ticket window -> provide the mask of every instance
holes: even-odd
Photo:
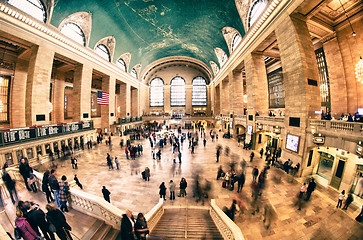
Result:
[[[31,148],[27,148],[27,151],[26,149],[28,159],[30,159],[34,158],[33,149]]]
[[[72,143],[72,139],[68,139],[68,146],[73,146]]]
[[[8,165],[12,165],[13,163],[13,157],[11,152],[9,153],[5,153],[5,160]]]
[[[42,147],[39,145],[40,146],[36,146],[36,149],[37,155],[42,155],[40,156],[44,155],[42,153]]]
[[[54,142],[53,144],[53,148],[55,152],[58,148],[59,151],[58,146],[58,142]]]
[[[19,164],[22,158],[23,160],[23,151],[22,150],[18,150],[16,151],[16,155],[18,162]]]

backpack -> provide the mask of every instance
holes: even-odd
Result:
[[[64,193],[67,194],[69,193],[69,186],[68,185],[64,185],[63,190]]]

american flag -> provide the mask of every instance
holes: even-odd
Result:
[[[109,105],[109,93],[104,92],[100,91],[98,91],[97,94],[97,104],[102,105]]]

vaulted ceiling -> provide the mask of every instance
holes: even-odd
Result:
[[[92,13],[92,29],[89,47],[94,48],[95,44],[101,39],[108,36],[114,36],[116,40],[116,45],[113,62],[122,54],[128,52],[132,53],[129,71],[135,64],[142,63],[142,69],[154,61],[165,57],[176,56],[183,56],[195,58],[203,62],[209,66],[209,61],[218,62],[213,48],[218,47],[222,49],[228,54],[228,48],[222,34],[221,29],[226,26],[235,28],[244,36],[243,25],[236,8],[234,0],[124,0],[89,0],[85,1],[75,0],[55,0],[55,5],[52,17],[51,24],[58,27],[62,20],[71,14],[82,11]]]

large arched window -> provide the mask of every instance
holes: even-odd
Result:
[[[185,81],[182,77],[178,76],[171,80],[171,88],[170,92],[171,96],[170,101],[171,107],[174,107],[185,106],[186,93],[185,92]]]
[[[130,73],[133,77],[137,79],[137,70],[136,72],[135,68],[133,68]]]
[[[77,24],[70,22],[68,22],[63,25],[60,31],[65,35],[83,46],[87,45],[86,44],[86,40],[85,35],[83,31]]]
[[[202,77],[199,76],[199,77],[194,78],[192,82],[192,106],[207,106],[207,91],[206,80]]]
[[[241,36],[237,33],[236,33],[233,38],[232,42],[231,47],[232,52],[235,50],[242,40]]]
[[[154,78],[150,83],[150,107],[163,107],[164,105],[164,83],[162,79],[158,78]]]
[[[101,44],[99,44],[95,49],[95,53],[99,55],[101,57],[108,61],[110,61],[110,55],[109,51],[105,45]]]
[[[116,67],[117,66],[122,69],[122,70],[126,72],[126,64],[124,60],[120,58],[119,58],[116,63]]]
[[[8,3],[13,6],[17,8],[35,18],[45,23],[47,19],[45,7],[42,1],[38,0],[8,0]]]
[[[265,8],[267,5],[267,0],[258,0],[254,1],[250,8],[250,10],[248,16],[248,28],[250,28],[255,22],[263,12]]]

